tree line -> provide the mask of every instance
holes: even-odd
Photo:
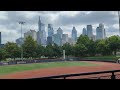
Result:
[[[47,57],[50,58],[57,58],[62,57],[63,53],[63,50],[65,50],[66,57],[67,56],[84,57],[88,56],[103,55],[101,56],[110,55],[116,55],[116,52],[120,50],[120,37],[115,35],[105,39],[99,40],[94,41],[90,39],[89,38],[87,35],[80,35],[75,45],[71,45],[68,43],[66,43],[62,46],[58,46],[58,45],[54,43],[55,44],[50,44],[45,47],[37,44],[37,42],[33,40],[31,36],[29,36],[24,40],[24,44],[22,45],[23,49],[23,57],[26,58],[32,57],[33,58],[41,58],[41,56]],[[20,58],[21,56],[21,47],[20,47],[15,43],[11,42],[7,42],[4,47],[0,48],[0,60],[5,60],[7,58]]]

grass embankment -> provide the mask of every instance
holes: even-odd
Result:
[[[96,59],[103,60],[117,60],[119,57],[120,59],[120,57],[112,56],[96,56],[92,57],[86,57],[84,58],[89,59],[98,60]]]
[[[47,68],[63,67],[78,66],[97,66],[97,64],[94,64],[86,62],[72,61],[74,62],[68,61],[64,62],[54,62],[42,63],[28,64],[23,64],[19,65],[21,64],[17,65],[12,65],[4,66],[0,66],[0,74],[7,74],[21,71],[30,70],[38,69]]]

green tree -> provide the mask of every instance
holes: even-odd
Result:
[[[3,60],[5,60],[7,55],[7,53],[4,48],[0,48],[0,61]]]
[[[106,53],[110,51],[108,46],[108,42],[107,44],[106,40],[99,40],[99,41],[96,46],[98,46],[96,48],[98,53],[99,53],[104,56],[108,54],[109,53]]]
[[[85,56],[85,51],[86,53],[87,49],[84,44],[76,44],[75,47],[75,56],[80,57],[81,56]]]
[[[45,56],[45,47],[41,45],[37,45],[37,47],[36,51],[37,57],[41,58],[41,56]]]
[[[15,58],[20,57],[20,49],[16,43],[11,42],[7,42],[5,45],[4,49],[7,54],[6,53],[6,57],[10,58],[14,58],[15,61]]]
[[[46,55],[49,59],[50,58],[54,57],[54,53],[52,44],[48,44],[50,45],[47,45],[45,51],[46,51]]]
[[[113,53],[114,51],[114,54],[115,56],[118,49],[119,51],[120,47],[120,37],[118,36],[114,36],[116,35],[112,36],[108,38],[109,48],[110,48]]]
[[[54,43],[53,46],[53,50],[55,58],[56,57],[61,57],[62,55],[62,47],[57,45],[57,44]]]
[[[82,44],[86,46],[89,42],[90,40],[88,36],[86,35],[79,35],[81,36],[77,39],[77,43],[75,44]]]
[[[35,41],[34,40],[31,36],[30,36],[26,37],[26,39],[24,40],[23,49],[24,53],[24,57],[28,58],[31,57],[36,57],[37,55],[36,51],[37,49],[37,42]]]
[[[96,52],[96,46],[94,41],[93,40],[89,40],[88,44],[86,46],[88,50],[85,52],[91,56],[95,56]]]
[[[65,50],[65,54],[66,56],[73,55],[74,51],[73,53],[73,48],[72,47],[69,43],[65,43],[62,47],[63,50]]]

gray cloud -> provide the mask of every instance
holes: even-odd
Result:
[[[37,30],[38,18],[38,16],[41,16],[41,19],[44,24],[45,22],[46,30],[47,32],[47,24],[49,23],[53,24],[55,32],[58,28],[59,27],[63,28],[64,32],[68,33],[69,31],[71,34],[72,27],[75,26],[78,31],[79,35],[81,32],[83,27],[80,26],[82,26],[86,27],[87,24],[93,24],[91,25],[102,23],[103,23],[109,28],[106,30],[106,34],[108,31],[108,34],[118,33],[117,29],[113,27],[113,25],[118,23],[117,11],[92,11],[88,13],[87,11],[83,11],[76,14],[72,14],[74,13],[69,11],[69,14],[66,10],[63,15],[62,11],[5,11],[8,13],[4,15],[5,18],[6,16],[6,19],[0,19],[0,32],[2,32],[2,36],[3,36],[2,42],[4,43],[10,40],[11,42],[11,40],[15,41],[17,39],[20,32],[20,25],[17,23],[20,21],[24,21],[27,23],[24,26],[24,32],[25,32],[32,28]],[[10,32],[8,31],[12,31],[12,38],[12,39],[9,38]],[[0,11],[0,16],[3,16],[3,15]],[[15,32],[17,34],[15,35],[13,35]]]
[[[118,21],[116,20],[117,16],[116,15],[109,11],[94,11],[89,14],[83,13],[85,12],[81,13],[80,13],[73,17],[70,17],[62,15],[59,16],[58,20],[55,21],[58,22],[59,22],[59,24],[67,25],[72,24],[78,24],[76,25],[83,24],[90,24],[103,23],[110,24],[114,24]]]

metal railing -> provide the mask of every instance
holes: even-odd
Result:
[[[120,70],[109,70],[111,71],[106,71],[92,72],[83,73],[71,74],[60,75],[54,76],[43,77],[35,78],[31,78],[34,79],[61,79],[59,78],[64,79],[70,79],[71,77],[75,77],[80,76],[80,78],[78,77],[77,79],[120,79]],[[102,74],[112,74],[110,75],[105,75],[103,76]],[[86,76],[86,78],[82,77],[81,76]],[[118,72],[119,72],[119,74],[114,74]],[[87,77],[91,75],[92,75],[92,77]],[[101,77],[100,75],[101,74]],[[93,78],[93,76],[94,76],[94,77]]]

